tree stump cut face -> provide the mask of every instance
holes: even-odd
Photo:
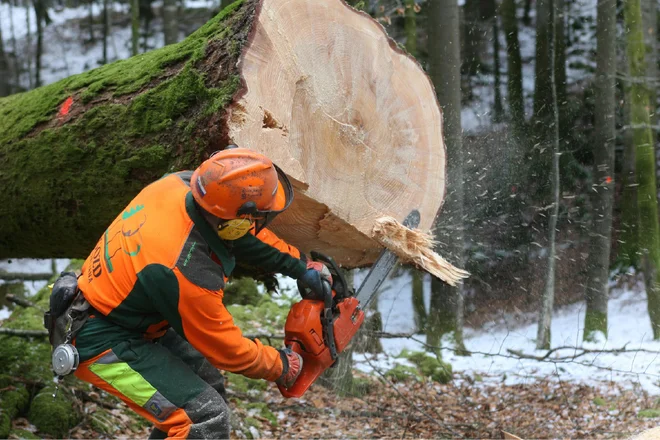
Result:
[[[372,263],[381,248],[371,237],[374,220],[387,214],[401,221],[413,208],[421,212],[421,229],[429,229],[444,199],[445,191],[445,151],[442,134],[442,117],[432,84],[415,60],[401,51],[385,33],[381,26],[367,15],[354,10],[340,0],[262,0],[258,6],[249,41],[244,47],[239,66],[246,87],[229,109],[228,128],[230,137],[236,144],[265,153],[292,178],[296,192],[294,204],[273,223],[272,230],[305,251],[321,250],[331,255],[340,263],[352,267]]]

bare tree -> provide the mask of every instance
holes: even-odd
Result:
[[[177,18],[178,6],[177,0],[164,0],[163,7],[163,20],[164,40],[166,45],[176,43],[178,40],[178,22]]]
[[[461,116],[461,73],[459,8],[456,0],[434,0],[428,5],[429,69],[443,113],[445,141],[447,146],[447,170],[448,194],[436,226],[436,237],[445,245],[443,250],[452,263],[461,265],[464,259],[463,244],[463,162]],[[449,334],[454,340],[458,349],[464,350],[462,332],[463,304],[461,287],[451,287],[433,278],[432,285],[431,302],[427,325],[427,337],[430,345],[438,345],[442,335]]]
[[[558,216],[560,195],[559,160],[559,121],[555,72],[556,29],[555,10],[554,0],[547,0],[549,13],[549,24],[547,33],[549,53],[549,57],[550,87],[551,104],[550,111],[552,128],[549,132],[551,136],[550,140],[552,147],[552,192],[553,196],[549,221],[549,247],[547,269],[540,313],[536,345],[538,349],[549,349],[551,341],[551,323],[555,292],[556,240],[556,229]]]
[[[9,95],[11,92],[10,78],[9,65],[6,53],[4,47],[4,42],[2,34],[2,30],[0,27],[0,97]]]
[[[504,111],[502,101],[501,91],[500,58],[499,53],[500,49],[499,34],[499,18],[496,14],[492,19],[493,47],[494,94],[493,122],[498,123],[504,119]]]
[[[131,14],[131,55],[133,56],[137,55],[139,47],[139,41],[140,19],[140,0],[130,0]]]
[[[590,248],[588,262],[588,277],[585,294],[586,300],[586,308],[583,340],[593,340],[597,331],[607,336],[607,315],[609,264],[611,245],[612,214],[614,194],[615,103],[616,45],[616,3],[610,0],[599,0],[597,16],[597,66],[594,86],[595,106],[598,111],[594,112],[595,135],[593,148],[594,162],[592,192],[592,227],[590,233]]]
[[[518,21],[516,15],[516,5],[515,0],[502,0],[499,10],[501,15],[504,34],[506,39],[507,61],[507,98],[510,117],[515,131],[518,136],[522,133],[525,120],[524,115],[524,101],[522,81],[522,64],[519,39],[518,34]]]
[[[660,235],[658,219],[655,166],[654,138],[650,125],[650,107],[648,87],[643,79],[646,74],[645,47],[640,0],[627,0],[624,7],[625,25],[627,36],[627,53],[631,78],[631,123],[636,156],[636,174],[638,186],[639,233],[645,283],[648,302],[648,308],[654,339],[660,339]]]

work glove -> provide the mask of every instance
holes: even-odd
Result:
[[[303,299],[323,300],[326,294],[331,290],[332,282],[332,277],[328,268],[323,263],[316,261],[307,261],[307,270],[297,281],[298,289]]]
[[[283,370],[281,376],[277,379],[276,384],[288,388],[294,384],[302,370],[303,360],[300,355],[289,348],[287,348],[278,350],[283,364]]]

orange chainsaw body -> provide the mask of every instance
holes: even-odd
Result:
[[[303,299],[292,307],[288,315],[285,327],[285,345],[301,355],[303,362],[302,371],[294,384],[289,389],[279,386],[279,388],[284,397],[300,397],[325,370],[333,365],[336,360],[332,356],[330,348],[324,339],[324,332],[321,318],[324,310],[324,302],[320,300]],[[347,297],[340,300],[333,309],[333,319],[332,323],[337,355],[341,353],[349,344],[366,318],[364,312],[360,309],[358,300],[354,297]]]

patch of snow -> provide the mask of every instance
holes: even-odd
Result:
[[[518,326],[510,325],[501,325],[477,331],[465,328],[464,335],[466,348],[473,353],[470,357],[456,356],[452,350],[446,348],[442,350],[443,359],[451,364],[455,372],[484,375],[484,380],[509,384],[524,383],[542,377],[596,385],[614,381],[628,388],[640,386],[652,394],[660,393],[660,341],[654,341],[647,310],[645,292],[613,289],[608,309],[608,339],[595,343],[582,343],[585,303],[578,303],[555,312],[552,323],[552,347],[572,347],[553,352],[545,363],[530,359],[520,359],[510,353],[509,349],[535,356],[543,356],[548,352],[535,349],[536,324]],[[375,369],[386,371],[403,362],[396,357],[403,350],[424,351],[425,336],[418,335],[411,338],[381,339],[384,353],[377,356],[360,354],[355,356],[358,369],[369,373]],[[386,331],[406,331],[399,324],[398,318],[403,314],[410,314],[412,309],[410,293],[400,292],[396,309],[391,303],[386,306],[397,310],[394,322],[398,325]],[[572,362],[565,362],[556,358],[570,356],[580,352],[580,348],[595,350],[615,350],[624,347],[630,350],[640,349],[648,352],[610,353],[588,353],[577,358]],[[383,318],[384,328],[388,328],[388,319],[384,313]]]

